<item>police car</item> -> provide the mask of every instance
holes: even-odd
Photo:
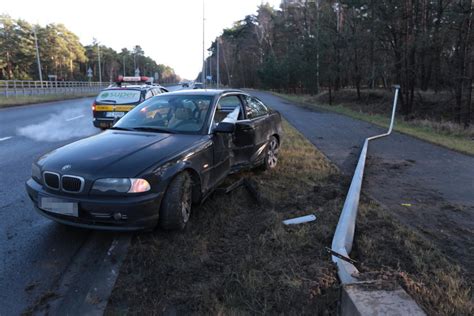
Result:
[[[119,76],[116,83],[101,91],[95,100],[92,106],[93,116],[93,123],[95,127],[103,129],[110,128],[113,124],[136,106],[146,100],[156,95],[168,92],[165,88],[157,84],[153,84],[153,78],[149,78],[144,76],[138,77],[129,77]]]

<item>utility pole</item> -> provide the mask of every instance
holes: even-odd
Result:
[[[205,63],[205,0],[203,0],[203,32],[202,39],[203,43],[202,52],[202,60],[203,60],[201,77],[201,81],[205,87],[205,74],[206,70]]]
[[[36,53],[37,63],[39,75],[41,87],[43,86],[43,82],[41,66],[39,54],[39,50],[37,38],[36,29],[36,24],[33,28],[34,39],[35,41]]]
[[[220,51],[219,47],[220,37],[218,37],[216,42],[217,50],[217,55],[216,72],[216,86],[218,90],[220,87]]]
[[[98,42],[97,41],[98,57],[99,74],[99,81],[101,87],[102,85],[102,81],[101,66],[100,49],[100,43]]]

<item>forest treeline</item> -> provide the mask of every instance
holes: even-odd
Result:
[[[102,80],[106,82],[113,80],[119,75],[124,74],[124,69],[126,75],[134,75],[137,66],[141,75],[153,77],[157,72],[159,76],[159,82],[176,82],[180,80],[171,67],[158,63],[144,53],[143,49],[137,44],[132,50],[125,48],[118,52],[109,47],[96,43],[84,46],[80,42],[78,36],[69,30],[62,24],[49,24],[45,26],[33,25],[22,19],[14,19],[4,13],[0,18],[0,80],[39,80],[38,68],[36,63],[35,32],[37,38],[42,71],[44,80],[48,79],[47,75],[56,75],[59,80],[87,80],[87,69],[91,68],[94,81],[99,81],[98,51],[100,50]]]
[[[274,9],[269,5],[260,6],[256,15],[250,15],[235,23],[231,28],[225,29],[220,37],[220,81],[230,86],[272,89],[295,93],[318,94],[322,88],[335,96],[341,88],[353,88],[360,99],[362,89],[377,88],[388,88],[393,84],[401,84],[401,112],[408,118],[417,105],[416,98],[422,92],[451,94],[452,105],[448,118],[469,127],[472,121],[472,92],[474,68],[474,38],[473,13],[474,5],[472,0],[361,0],[338,1],[316,0],[282,1],[280,9]],[[217,49],[215,41],[209,50],[212,55],[206,59],[207,64],[216,65]],[[216,75],[216,67],[211,67],[214,79]]]

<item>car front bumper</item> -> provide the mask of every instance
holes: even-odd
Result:
[[[36,209],[41,215],[61,223],[78,227],[102,230],[123,231],[131,231],[149,229],[153,228],[158,224],[159,209],[163,195],[163,193],[152,193],[145,195],[125,197],[121,196],[112,197],[98,196],[77,197],[69,195],[53,194],[43,189],[42,185],[30,178],[26,183],[26,190]],[[62,215],[41,209],[39,205],[39,198],[54,198],[63,200],[67,202],[77,203],[78,207],[77,216]]]

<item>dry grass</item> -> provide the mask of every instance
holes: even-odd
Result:
[[[468,127],[470,128],[465,128],[455,123],[447,121],[441,121],[437,122],[425,119],[416,119],[409,122],[412,124],[424,128],[432,130],[439,134],[450,135],[457,137],[462,137],[474,140],[474,126]]]
[[[330,246],[349,182],[318,150],[293,128],[284,123],[285,134],[278,168],[271,172],[245,172],[229,177],[228,184],[242,176],[249,179],[259,193],[260,204],[242,187],[225,196],[216,195],[195,210],[185,232],[156,232],[136,235],[108,305],[107,314],[164,314],[168,313],[189,314],[291,314],[332,315],[337,313],[339,289],[335,268],[324,248]],[[390,270],[426,310],[445,314],[455,311],[462,313],[467,310],[468,298],[465,293],[470,293],[458,269],[438,254],[434,257],[427,256],[431,248],[426,248],[419,237],[402,228],[378,206],[367,200],[362,202],[354,255],[363,263],[362,270]],[[291,227],[282,226],[283,219],[309,214],[316,213],[317,221]],[[450,276],[432,283],[428,273],[436,269],[440,275]],[[448,287],[450,296],[438,297]],[[435,293],[427,297],[419,293]]]

